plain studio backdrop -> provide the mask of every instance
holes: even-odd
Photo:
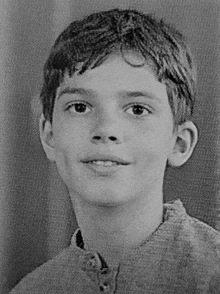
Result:
[[[37,101],[42,83],[42,68],[53,42],[60,32],[72,21],[93,12],[119,7],[124,8],[136,8],[163,18],[174,25],[187,36],[192,48],[198,68],[198,90],[196,110],[194,117],[199,130],[199,141],[191,160],[180,169],[168,170],[165,181],[164,190],[165,201],[181,198],[189,214],[198,218],[216,228],[220,229],[220,107],[220,0],[141,0],[137,1],[103,0],[19,0],[0,0],[0,72],[1,76],[0,119],[0,293],[6,293],[25,275],[56,254],[69,244],[71,235],[77,226],[75,220],[66,189],[57,174],[56,168],[49,163],[45,156],[39,140],[37,116],[40,110]]]

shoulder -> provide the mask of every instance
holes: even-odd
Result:
[[[167,217],[169,220],[168,224],[168,228],[172,227],[173,236],[176,241],[189,249],[187,250],[190,251],[196,256],[194,257],[201,257],[203,261],[206,258],[213,258],[220,263],[220,232],[207,224],[187,214],[185,208],[180,200],[176,200],[174,203],[166,205],[167,209]]]
[[[184,289],[197,289],[198,293],[219,293],[220,285],[220,232],[203,222],[188,215],[180,201],[175,201],[175,203],[168,204],[166,205],[167,209],[164,222],[161,228],[162,232],[158,232],[160,239],[157,239],[157,243],[163,244],[162,257],[160,265],[162,280],[168,277],[179,282],[177,283]],[[195,293],[192,291],[187,291],[183,293]]]
[[[64,249],[61,253],[52,259],[45,263],[29,274],[22,279],[18,284],[10,293],[11,294],[40,293],[62,293],[61,285],[60,280],[64,274],[67,268],[76,264],[77,255],[74,251],[74,248],[69,247]]]
[[[207,282],[210,293],[219,293],[220,285],[220,232],[216,230],[210,226],[199,220],[192,217],[188,216],[186,220],[185,227],[182,232],[183,232],[183,238],[185,238],[185,251],[187,251],[191,259],[193,266],[194,272],[196,272],[199,280],[201,281],[201,284]]]
[[[182,233],[183,233],[183,237],[195,247],[199,252],[205,250],[207,254],[208,252],[216,257],[220,258],[220,232],[207,224],[195,218],[188,215],[187,214],[186,220],[183,224]]]
[[[220,245],[220,231],[217,230],[205,223],[187,214],[187,213],[180,199],[173,202],[165,204],[166,212],[165,219],[168,220],[169,226],[171,224],[177,229],[175,230],[179,232],[180,238],[187,240],[190,242],[195,243],[195,245],[199,242],[200,246],[203,245],[205,246],[207,244],[212,245],[210,249],[218,250]]]

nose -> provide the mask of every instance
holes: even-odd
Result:
[[[101,144],[99,143],[106,144],[119,144],[123,142],[123,135],[122,124],[110,118],[104,117],[102,118],[97,120],[95,127],[92,131],[91,134],[91,142],[95,144]]]

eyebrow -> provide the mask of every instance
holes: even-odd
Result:
[[[67,87],[65,88],[59,93],[58,98],[59,100],[61,96],[65,94],[73,94],[88,95],[94,95],[94,92],[92,90],[88,90],[83,88],[77,88]]]
[[[152,91],[148,91],[144,90],[145,91],[125,91],[121,92],[122,97],[128,98],[145,97],[149,99],[153,99],[159,101],[157,102],[161,102],[161,100],[158,95],[157,95],[153,92]]]
[[[149,99],[153,99],[159,101],[157,102],[161,102],[161,100],[156,94],[151,91],[149,91],[143,90],[145,91],[121,91],[119,92],[119,96],[120,96],[126,99],[126,98],[130,98],[145,97]],[[76,94],[88,96],[96,96],[95,92],[92,90],[83,88],[67,87],[66,87],[59,93],[58,98],[59,100],[61,96],[65,94]]]

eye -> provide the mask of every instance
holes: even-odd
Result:
[[[137,116],[144,116],[149,114],[150,113],[152,112],[149,109],[142,105],[138,104],[134,104],[132,105],[126,109],[126,112],[132,115]]]
[[[91,106],[90,106],[83,102],[72,102],[70,103],[66,106],[65,110],[67,110],[71,112],[77,113],[81,114],[80,113],[84,114],[89,112],[90,110],[91,112]]]

